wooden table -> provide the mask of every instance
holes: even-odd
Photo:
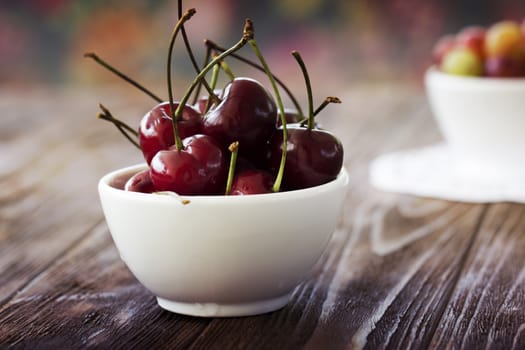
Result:
[[[334,106],[323,118],[323,124],[341,136],[346,150],[345,162],[352,179],[339,224],[326,252],[303,284],[295,290],[291,302],[283,310],[255,317],[220,319],[181,316],[159,309],[153,296],[138,283],[119,258],[106,227],[96,191],[97,181],[103,174],[123,166],[141,162],[141,155],[122,138],[113,127],[95,119],[98,100],[102,100],[114,113],[134,124],[151,105],[150,101],[133,93],[125,94],[109,89],[104,91],[50,90],[3,91],[0,95],[0,332],[0,348],[28,349],[121,348],[125,349],[182,348],[201,349],[260,348],[264,349],[423,348],[525,349],[525,206],[516,204],[466,204],[383,193],[370,187],[367,180],[368,163],[373,157],[388,151],[431,144],[440,139],[421,90],[393,84],[356,86],[340,96],[346,103],[340,108]]]

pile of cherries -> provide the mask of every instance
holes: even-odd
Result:
[[[466,27],[455,35],[446,35],[439,39],[434,47],[433,54],[434,63],[444,72],[457,75],[496,77],[525,77],[525,19],[520,23],[508,20],[497,22],[488,27],[474,26]]]
[[[297,103],[295,109],[284,109],[276,82],[280,82],[270,71],[256,44],[252,21],[246,20],[241,41],[229,49],[222,49],[210,41],[205,41],[216,50],[216,56],[211,60],[207,57],[204,68],[196,69],[197,75],[182,98],[174,102],[171,90],[171,54],[177,33],[182,32],[190,58],[194,59],[185,34],[183,25],[195,12],[194,8],[182,14],[179,0],[179,20],[171,37],[167,68],[169,101],[163,101],[148,90],[111,66],[92,53],[85,54],[161,102],[143,116],[137,131],[115,118],[104,105],[98,117],[110,121],[133,143],[140,148],[148,165],[147,169],[132,176],[125,185],[125,190],[147,193],[163,192],[168,191],[183,195],[236,195],[259,194],[302,189],[323,184],[335,179],[341,170],[343,161],[343,147],[338,138],[331,133],[318,127],[313,117],[329,103],[341,101],[334,97],[328,97],[315,112],[312,106],[312,94],[308,74],[298,52],[292,52],[303,72],[308,92],[308,115],[304,116]],[[236,57],[266,72],[274,90],[275,100],[262,84],[251,78],[233,76],[225,61],[226,57]],[[234,53],[248,43],[259,59],[260,65]],[[215,89],[218,72],[224,70],[230,77],[230,82],[222,89]],[[208,91],[208,95],[200,95],[199,90],[203,85]],[[207,72],[213,72],[209,83],[206,78]],[[189,103],[190,95],[194,95],[194,101]]]

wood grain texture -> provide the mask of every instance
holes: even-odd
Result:
[[[136,157],[124,152],[118,143],[104,142],[108,138],[110,128],[103,128],[95,119],[96,104],[89,106],[82,96],[65,94],[57,96],[43,93],[35,96],[14,96],[4,95],[0,103],[3,117],[0,122],[2,144],[0,181],[0,264],[2,271],[0,278],[0,305],[16,291],[47,268],[54,259],[59,256],[103,220],[97,200],[96,182],[101,173],[112,167],[111,163],[120,164],[127,163]],[[67,100],[61,106],[60,111],[56,111],[57,100]],[[32,100],[30,104],[25,103],[27,99]]]
[[[460,279],[443,315],[443,320],[433,339],[432,344],[437,347],[448,347],[452,346],[466,348],[472,347],[489,348],[525,349],[525,261],[523,257],[525,250],[525,212],[523,207],[515,207],[509,204],[498,204],[491,207],[484,219],[477,238],[462,270]]]
[[[98,178],[110,170],[142,161],[137,151],[120,138],[115,130],[94,120],[97,101],[85,97],[94,93],[42,92],[0,96],[0,107],[5,116],[0,122],[0,348],[27,349],[88,348],[231,349],[386,349],[461,348],[525,349],[525,206],[508,203],[474,205],[383,193],[370,188],[367,181],[368,162],[375,156],[385,152],[430,144],[440,139],[420,90],[390,85],[356,87],[340,96],[347,104],[342,112],[324,115],[323,125],[340,135],[345,148],[345,162],[352,180],[338,227],[326,251],[303,284],[295,290],[291,301],[283,310],[259,316],[227,319],[195,318],[173,314],[159,309],[153,296],[136,281],[119,258],[106,227],[95,190]],[[115,102],[111,105],[133,123],[139,119],[147,102],[107,90],[104,98]],[[17,107],[28,98],[32,101],[25,110]],[[56,100],[62,100],[60,113],[55,112]]]

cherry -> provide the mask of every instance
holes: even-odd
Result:
[[[229,54],[238,50],[254,35],[250,21],[246,21],[241,40],[228,50],[217,56],[203,68],[193,81],[176,107],[173,102],[171,79],[171,55],[174,39],[180,26],[180,19],[171,37],[168,58],[168,65],[167,74],[170,116],[172,121],[174,140],[174,144],[170,149],[159,151],[152,159],[150,165],[150,175],[155,188],[160,191],[171,191],[185,195],[217,194],[223,186],[226,176],[226,162],[220,145],[212,137],[205,135],[195,135],[181,140],[178,128],[178,122],[181,118],[186,107],[186,103],[195,88],[204,77],[208,71]]]
[[[230,195],[245,195],[256,194],[271,193],[274,191],[272,189],[274,181],[274,176],[270,173],[266,171],[262,170],[254,169],[246,169],[248,170],[241,171],[233,177],[233,181],[231,187]]]
[[[294,98],[290,95],[297,107],[295,111],[284,110],[276,83],[277,79],[270,71],[255,42],[253,26],[250,20],[246,20],[241,40],[228,50],[224,50],[209,63],[207,58],[203,68],[199,70],[186,38],[185,44],[193,64],[198,73],[179,102],[174,101],[171,80],[171,58],[175,39],[179,30],[185,35],[183,23],[195,13],[194,9],[189,10],[181,17],[181,1],[179,0],[179,19],[170,39],[167,63],[168,102],[162,102],[147,113],[141,121],[138,133],[102,109],[101,118],[111,122],[132,142],[136,137],[150,168],[134,175],[125,184],[125,190],[149,193],[163,191],[172,191],[182,195],[210,195],[223,194],[240,195],[279,192],[282,188],[286,190],[315,186],[329,181],[337,176],[342,166],[343,156],[342,146],[338,139],[329,132],[319,129],[313,118],[323,106],[313,113],[311,99],[311,89],[308,81],[309,99],[309,115],[306,119]],[[251,46],[262,64],[258,67],[266,72],[272,85],[275,100],[258,81],[248,78],[234,78],[223,60],[226,56],[232,55],[247,43]],[[225,147],[233,141],[242,145],[238,168],[231,166],[226,183],[227,168],[224,153]],[[214,90],[220,64],[232,80],[220,93],[221,99]],[[189,96],[201,85],[206,87],[211,104],[205,97],[188,105]],[[158,101],[158,97],[128,79],[134,85]],[[272,171],[257,169],[263,162],[266,166],[269,160]],[[214,72],[210,85],[204,79],[212,68]],[[98,62],[103,62],[93,54],[87,54]],[[235,165],[238,151],[230,162]],[[117,71],[102,65],[119,75]],[[293,123],[287,131],[287,123]],[[200,95],[197,89],[195,100]]]
[[[205,95],[197,99],[197,100],[193,106],[199,113],[204,114],[208,105],[209,98],[210,97]]]
[[[488,57],[485,61],[485,72],[486,76],[491,77],[520,77],[525,76],[525,57],[498,56],[494,56],[492,57]]]
[[[470,26],[466,27],[459,32],[456,37],[456,45],[462,47],[470,49],[475,52],[478,56],[483,58],[485,55],[484,48],[485,44],[486,28],[479,26]]]
[[[435,65],[440,66],[443,60],[443,57],[456,46],[456,36],[451,34],[442,37],[437,41],[433,48],[432,53],[433,61]]]
[[[213,138],[201,134],[183,140],[184,150],[191,154],[205,166],[206,171],[209,175],[207,184],[204,188],[204,194],[217,194],[224,191],[225,182],[227,173],[227,160],[219,144]]]
[[[286,92],[291,102],[293,103],[295,110],[297,110],[299,115],[302,116],[303,114],[301,107],[297,100],[290,90],[283,81],[276,76],[270,72],[272,74],[272,78],[276,83],[280,85],[282,89]],[[264,65],[261,65],[255,62],[236,53],[231,53],[230,57],[234,58],[246,64],[263,72],[267,74],[269,73]],[[208,50],[212,49],[219,52],[223,52],[227,50],[216,43],[208,39],[204,41]]]
[[[252,155],[259,154],[262,146],[267,142],[271,135],[276,130],[277,120],[277,112],[276,105],[272,97],[260,83],[250,78],[236,78],[226,86],[222,98],[222,102],[205,115],[202,130],[204,134],[214,137],[225,147],[237,140],[242,146],[240,153],[248,158]]]
[[[284,111],[284,116],[288,124],[302,122],[303,118],[299,112],[295,109],[291,108],[285,108]],[[282,122],[280,118],[278,120],[278,124],[276,125],[281,126]]]
[[[124,189],[127,191],[139,192],[144,193],[152,193],[156,191],[151,180],[149,169],[144,170],[139,172],[132,176],[125,184]]]
[[[175,142],[173,123],[170,113],[170,102],[163,102],[152,109],[142,118],[139,128],[139,142],[145,159],[149,165],[151,160],[158,151],[169,149]],[[190,106],[186,105],[183,110],[181,118],[177,122],[178,130],[181,138],[185,138],[200,133],[202,124],[202,118],[199,112]],[[174,103],[174,108],[178,107],[178,103]]]
[[[240,172],[246,170],[250,170],[257,169],[257,167],[249,160],[241,156],[242,157],[238,157],[237,162],[236,168],[236,172]],[[267,158],[262,158],[261,160],[261,164],[265,166],[266,164],[265,159]]]
[[[325,130],[317,129],[312,129],[295,125],[289,125],[288,132],[286,165],[285,166],[283,180],[283,187],[287,190],[292,190],[316,186],[330,181],[336,178],[341,169],[343,161],[343,147],[340,141],[331,133]],[[270,168],[275,171],[278,168],[281,157],[283,142],[282,133],[276,132],[270,142]]]
[[[208,95],[204,95],[200,97],[199,97],[193,105],[193,108],[200,112],[201,114],[205,114],[208,107],[210,107],[210,108],[214,106],[214,102],[210,100],[210,96]],[[214,93],[217,97],[222,95],[222,90],[220,89],[214,89]],[[210,104],[210,106],[207,105]]]
[[[228,173],[225,194],[228,195],[243,195],[269,193],[273,193],[273,185],[274,183],[272,174],[266,171],[252,168],[245,168],[240,170],[237,164],[239,148],[239,142],[236,141],[229,145],[228,149],[231,153],[230,163]]]
[[[157,153],[151,161],[150,168],[150,176],[154,186],[159,191],[172,191],[182,195],[200,195],[217,194],[223,191],[224,184],[226,177],[226,161],[222,150],[218,143],[212,138],[206,135],[199,134],[186,138],[182,141],[183,147],[181,150],[174,146],[167,150],[162,150]]]
[[[282,154],[286,152],[283,180],[283,187],[287,190],[300,189],[320,185],[335,179],[340,172],[343,162],[343,148],[341,143],[332,133],[315,127],[314,115],[329,103],[340,103],[339,99],[332,97],[327,98],[315,113],[313,109],[311,86],[308,73],[300,55],[296,50],[291,53],[299,64],[304,75],[308,94],[309,113],[307,126],[295,125],[289,125],[286,133],[276,132],[270,142],[270,167],[275,171],[282,161]]]

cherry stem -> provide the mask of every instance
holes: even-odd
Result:
[[[137,141],[131,138],[131,137],[127,132],[125,128],[117,121],[113,119],[105,114],[101,113],[98,113],[97,116],[98,119],[105,120],[110,122],[121,132],[123,136],[125,136],[127,140],[140,150],[141,148]]]
[[[229,168],[226,186],[225,195],[229,195],[231,191],[232,184],[235,172],[239,145],[238,141],[231,143],[228,149],[231,153],[230,163]]]
[[[339,99],[339,98],[331,96],[329,96],[325,98],[325,99],[317,108],[313,114],[315,118],[327,105],[331,103],[335,103],[339,104],[343,102]],[[308,118],[305,118],[299,121],[301,127],[304,127],[307,122],[308,122]]]
[[[185,47],[191,62],[197,74],[200,70],[192,49],[185,29],[184,24],[182,24],[180,29],[183,39]],[[219,98],[214,94],[213,88],[210,87],[205,79],[200,82],[205,87],[208,92],[210,97],[216,102],[219,102]],[[182,10],[182,0],[178,0],[178,18],[179,20],[183,17]]]
[[[220,64],[216,64],[212,69],[212,73],[210,83],[210,87],[214,90],[217,84],[219,74],[221,69]]]
[[[228,76],[231,82],[232,81],[235,79],[235,76],[230,68],[230,66],[225,62],[227,61],[223,60],[220,62],[220,66],[221,68]]]
[[[221,67],[217,64],[213,67],[212,72],[212,74],[210,83],[210,87],[213,89],[215,89],[218,79]],[[208,98],[206,102],[206,105],[203,114],[207,113],[212,105],[211,98]]]
[[[287,86],[277,76],[273,75],[273,77],[275,80],[287,94],[297,111],[301,119],[305,116],[300,105],[295,97]],[[264,67],[249,59],[237,54],[231,54],[230,56],[255,68],[261,71],[265,72]],[[205,40],[205,45],[209,48],[222,52],[226,51],[226,49],[220,46],[214,42],[208,39]]]
[[[313,113],[314,117],[315,116],[327,106],[328,104],[333,103],[340,104],[342,101],[337,97],[329,96],[325,98],[325,99],[317,108]]]
[[[97,118],[108,121],[114,124],[115,127],[135,146],[139,149],[141,148],[137,141],[132,138],[128,133],[129,131],[133,136],[138,137],[138,132],[132,128],[124,122],[115,118],[107,108],[100,103],[99,106],[103,113],[97,113]]]
[[[310,78],[303,60],[299,52],[294,50],[292,54],[296,60],[300,67],[304,77],[307,91],[308,101],[308,124],[307,128],[310,130],[314,128],[315,126],[313,107],[313,98],[311,85]]]
[[[241,39],[233,46],[216,57],[204,67],[196,77],[188,88],[180,102],[175,114],[177,118],[181,116],[184,107],[194,89],[209,71],[211,69],[219,62],[226,57],[236,51],[242,48],[253,36],[253,27],[250,20],[246,20],[246,22],[243,31],[243,35]]]
[[[195,92],[192,104],[195,105],[200,96],[200,93],[202,85],[202,79],[199,83]],[[211,57],[212,51],[213,50],[209,47],[208,46],[206,52],[205,56],[204,61],[202,68],[203,68],[208,64]]]
[[[183,16],[179,19],[174,29],[170,38],[168,53],[167,64],[167,80],[169,99],[170,115],[172,119],[173,128],[174,132],[175,144],[176,149],[179,151],[183,149],[183,145],[178,131],[177,121],[179,118],[175,115],[174,110],[173,93],[172,89],[171,72],[171,68],[172,54],[174,43],[178,33],[183,25],[183,23],[190,19],[196,12],[193,8],[186,11]],[[186,105],[182,103],[178,107]]]
[[[268,66],[266,61],[260,51],[254,38],[248,40],[248,42],[252,48],[255,54],[260,61],[269,79],[273,89],[276,98],[282,125],[283,133],[283,142],[281,159],[279,169],[274,183],[272,189],[273,192],[279,192],[282,182],[284,173],[284,169],[286,161],[287,147],[287,124],[283,105],[282,100],[273,75],[270,70]]]
[[[93,59],[94,61],[102,66],[119,77],[137,88],[148,95],[159,103],[163,101],[162,99],[139,83],[123,73],[118,70],[103,60],[95,53],[90,52],[84,54],[84,57]]]

